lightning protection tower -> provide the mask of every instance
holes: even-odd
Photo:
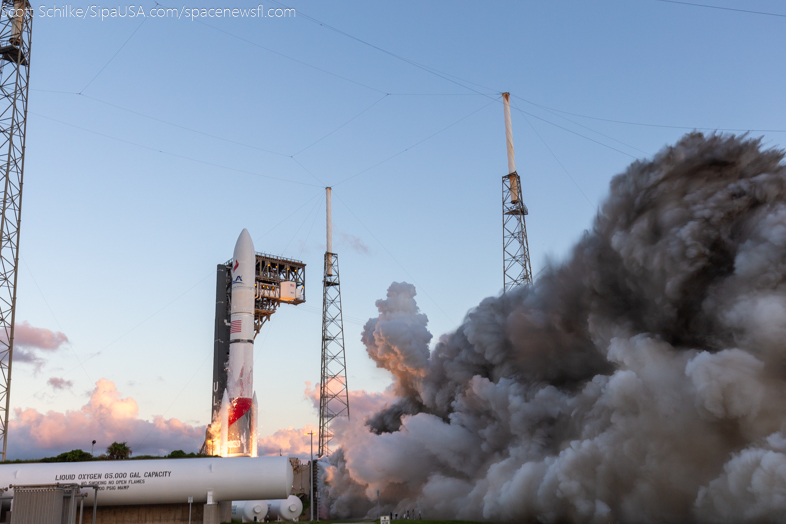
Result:
[[[339,271],[338,256],[332,250],[331,188],[327,187],[326,194],[327,246],[324,263],[322,334],[320,397],[319,432],[318,457],[330,454],[330,442],[333,436],[330,429],[330,422],[338,416],[350,416],[347,382]]]
[[[2,0],[0,16],[0,167],[2,171],[2,208],[0,212],[0,438],[2,442],[2,461],[7,459],[7,435],[10,404],[11,379],[17,287],[18,254],[22,196],[29,72],[33,10],[27,0]]]
[[[529,214],[522,198],[520,175],[516,172],[512,134],[509,93],[503,93],[503,99],[506,135],[508,167],[509,174],[502,177],[503,231],[503,294],[520,285],[529,285],[533,282],[528,243],[525,216]]]

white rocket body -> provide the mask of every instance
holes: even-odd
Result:
[[[251,419],[251,448],[250,457],[258,457],[258,404],[257,399],[255,391],[252,398]]]
[[[227,456],[251,456],[253,452],[253,441],[256,437],[255,424],[252,407],[253,389],[254,307],[256,257],[252,240],[247,230],[243,229],[235,245],[231,274],[231,319],[229,359],[227,373],[228,415]]]

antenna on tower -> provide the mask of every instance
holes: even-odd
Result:
[[[529,285],[533,282],[526,227],[525,216],[528,215],[528,210],[522,199],[520,175],[516,172],[513,143],[509,93],[502,93],[503,100],[505,123],[508,167],[509,174],[502,177],[503,203],[503,293],[521,285]]]
[[[0,16],[0,165],[3,188],[0,215],[0,439],[2,443],[2,461],[7,460],[7,443],[8,415],[10,407],[11,373],[14,341],[15,309],[17,293],[18,254],[22,196],[30,57],[33,10],[27,0],[2,0]]]
[[[350,416],[346,369],[338,257],[332,247],[332,226],[331,187],[326,187],[326,217],[327,231],[323,286],[322,346],[321,357],[320,402],[318,457],[331,454],[330,445],[333,435],[330,429],[330,422],[338,416]]]

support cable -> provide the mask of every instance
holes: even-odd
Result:
[[[79,92],[78,94],[82,94],[101,74],[106,68],[118,55],[144,24],[146,20],[145,17],[142,21],[120,47],[96,74]]]
[[[208,166],[273,180],[314,187],[321,187],[314,184],[300,181],[296,181],[268,175],[260,173],[218,164],[171,152],[154,147],[148,146],[120,138],[96,131],[72,124],[31,111],[30,113],[42,118],[89,133],[93,134],[123,143],[176,158],[189,161]]]
[[[123,334],[83,361],[84,363],[100,355],[116,343],[179,300],[210,277],[214,277],[215,273],[211,272],[173,299],[156,311],[124,332]],[[312,201],[321,194],[320,190],[289,215],[270,228],[263,234],[255,239],[257,241],[262,239],[298,213]],[[22,404],[48,387],[49,386],[44,386],[21,401]],[[78,365],[65,372],[63,376],[67,376],[78,368]]]

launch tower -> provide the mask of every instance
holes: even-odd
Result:
[[[502,177],[502,192],[503,244],[503,293],[507,292],[520,285],[530,285],[533,281],[528,243],[525,217],[529,213],[522,197],[520,176],[516,171],[512,135],[509,93],[503,93],[503,100],[505,121],[508,165],[509,174]]]
[[[10,399],[12,359],[13,354],[19,237],[21,214],[29,72],[33,10],[27,0],[2,0],[0,16],[0,164],[3,188],[0,216],[0,438],[2,442],[2,461],[7,459],[7,434]]]
[[[324,261],[323,297],[321,368],[320,394],[319,434],[318,457],[330,454],[330,442],[333,436],[330,427],[331,421],[338,416],[350,416],[348,395],[340,285],[338,255],[332,251],[332,227],[331,188],[327,187],[326,194],[327,243]]]
[[[282,303],[298,305],[305,302],[305,263],[288,258],[261,253],[256,253],[254,315],[254,330],[255,336]],[[217,420],[223,397],[223,393],[227,386],[227,365],[229,357],[231,322],[231,280],[232,260],[217,266],[215,323],[214,328],[214,356],[211,412],[211,420]],[[205,440],[201,452],[210,455],[219,453],[209,438]]]

